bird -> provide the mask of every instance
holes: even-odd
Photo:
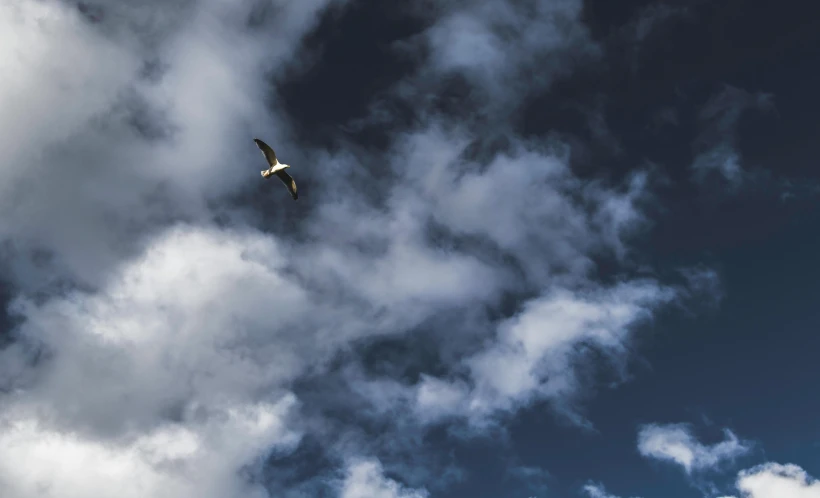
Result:
[[[284,170],[291,166],[279,162],[273,149],[267,144],[260,139],[254,138],[254,141],[263,154],[271,168],[261,171],[261,175],[265,178],[267,178],[274,174],[285,184],[294,200],[298,199],[297,187],[293,178]]]

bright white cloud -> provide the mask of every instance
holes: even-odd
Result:
[[[308,304],[305,293],[276,273],[284,262],[274,241],[256,233],[236,234],[182,227],[164,234],[145,255],[125,266],[99,294],[77,292],[39,304],[22,299],[14,307],[27,319],[17,332],[22,340],[36,344],[48,359],[29,367],[34,373],[18,384],[16,394],[4,398],[3,422],[8,429],[0,440],[0,452],[8,453],[0,463],[0,473],[9,481],[14,497],[52,496],[44,489],[60,490],[60,496],[109,496],[120,492],[123,482],[144,482],[145,489],[134,489],[135,496],[223,496],[243,492],[249,484],[241,482],[235,472],[278,445],[293,446],[299,435],[288,429],[286,417],[297,400],[282,387],[305,364],[296,340],[288,351],[276,346],[284,330],[293,329]]]
[[[0,484],[6,496],[17,498],[63,497],[68,498],[102,498],[114,495],[126,497],[216,497],[232,496],[267,497],[267,493],[259,485],[242,478],[239,473],[241,467],[281,446],[285,449],[292,446],[298,438],[284,427],[284,418],[295,401],[291,395],[274,404],[264,403],[237,408],[232,407],[198,421],[181,424],[168,424],[136,435],[105,441],[48,426],[33,412],[5,413],[0,421],[4,430],[0,434]]]
[[[693,436],[690,427],[684,424],[674,424],[660,425],[652,424],[641,427],[638,437],[638,449],[643,456],[679,464],[688,473],[717,468],[723,461],[730,461],[745,454],[750,450],[750,446],[747,442],[739,440],[731,430],[724,430],[725,440],[712,445],[704,445]]]
[[[737,488],[741,491],[743,498],[820,498],[820,481],[809,476],[807,472],[797,465],[789,464],[766,463],[760,466],[741,472],[738,477]]]
[[[25,319],[16,332],[22,344],[30,344],[46,360],[27,364],[25,348],[3,350],[4,365],[17,365],[4,379],[17,393],[5,398],[4,413],[15,430],[5,446],[9,450],[40,455],[40,440],[54,441],[62,449],[47,460],[26,460],[30,475],[13,466],[0,470],[20,481],[19,497],[37,496],[35,482],[45,482],[56,488],[76,486],[80,497],[95,474],[76,475],[70,484],[62,473],[46,479],[50,467],[78,454],[92,461],[105,460],[116,466],[110,480],[97,482],[95,489],[104,496],[126,477],[148,480],[150,489],[165,487],[175,496],[213,496],[201,493],[204,485],[231,495],[241,488],[233,473],[277,444],[289,447],[296,437],[280,409],[275,417],[268,406],[279,398],[296,402],[286,386],[308,367],[320,368],[338,347],[365,335],[401,332],[425,315],[409,316],[400,310],[381,317],[372,315],[371,305],[328,300],[320,312],[315,309],[315,294],[285,270],[291,259],[282,243],[253,230],[230,231],[182,224],[153,239],[143,255],[123,265],[97,292],[76,291],[41,302],[20,298],[12,308]],[[156,438],[171,438],[169,448],[176,447],[176,437],[182,437],[179,447],[191,449],[190,465],[209,465],[223,469],[202,484],[186,482],[191,473],[172,474],[173,486],[148,463],[140,459],[138,449]],[[418,302],[417,289],[407,294],[398,287],[395,294],[380,296],[429,314],[441,306],[433,300]],[[272,435],[257,434],[259,427],[230,420],[253,415],[265,426],[274,427]],[[446,297],[473,296],[472,287],[450,289]],[[423,285],[435,286],[440,272],[433,271]],[[413,269],[417,271],[436,260],[428,255]],[[370,284],[352,277],[348,283]],[[379,285],[392,274],[374,279]]]

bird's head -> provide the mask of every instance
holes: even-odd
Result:
[[[281,164],[281,169],[285,169],[290,168],[290,165],[286,164]]]

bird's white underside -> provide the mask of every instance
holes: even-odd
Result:
[[[277,172],[285,169],[290,167],[290,165],[280,163],[279,164],[277,160],[277,164],[268,169],[261,172],[262,176],[266,177],[271,175]]]

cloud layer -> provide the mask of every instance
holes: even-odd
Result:
[[[647,225],[641,207],[649,198],[648,174],[638,171],[619,183],[580,178],[570,169],[569,148],[562,142],[521,137],[505,121],[533,90],[545,88],[598,50],[581,21],[581,1],[434,3],[435,20],[409,47],[419,61],[413,76],[391,90],[391,98],[418,104],[413,126],[390,130],[387,151],[317,151],[297,142],[278,101],[277,85],[300,70],[301,43],[327,10],[344,3],[324,1],[227,3],[211,0],[88,5],[69,2],[16,0],[0,5],[0,32],[14,34],[0,48],[0,72],[15,75],[0,82],[0,132],[2,277],[15,290],[13,342],[0,352],[0,484],[15,498],[122,495],[123,482],[141,483],[132,496],[180,497],[269,496],[268,488],[284,489],[284,496],[306,496],[310,485],[326,484],[342,497],[422,498],[425,461],[402,465],[422,447],[417,440],[433,426],[444,424],[473,434],[534,403],[547,402],[568,419],[585,424],[580,405],[601,356],[617,367],[628,357],[633,331],[682,293],[634,268],[630,239]],[[715,447],[699,446],[683,428],[646,428],[644,453],[678,462],[689,471],[711,466],[744,448],[733,436]],[[276,187],[258,194],[261,157],[250,140],[266,136],[309,188],[296,205]],[[274,456],[288,457],[311,437],[320,440],[329,467],[288,485],[266,466]],[[454,77],[491,104],[475,105],[475,120],[428,102],[417,90],[444,88]],[[410,353],[380,371],[366,355],[390,340],[403,341]],[[380,439],[361,436],[364,423],[379,425]],[[604,258],[615,270],[602,280],[598,263]],[[505,146],[481,150],[485,140],[499,137]],[[380,164],[379,175],[370,174],[362,164]],[[434,352],[419,360],[422,346]]]

